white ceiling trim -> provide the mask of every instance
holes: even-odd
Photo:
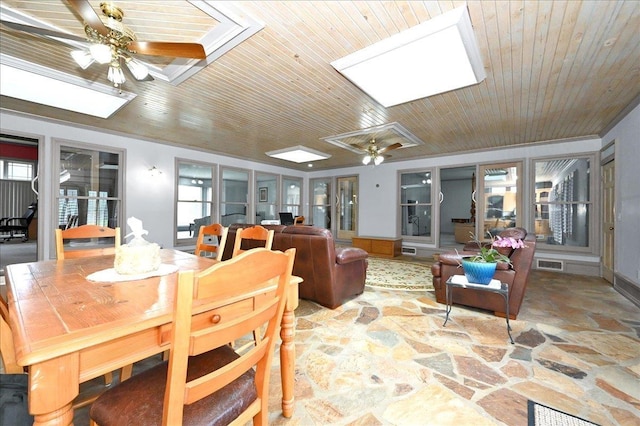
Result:
[[[379,140],[381,148],[396,143],[401,143],[403,148],[417,146],[425,143],[399,123],[393,122],[386,124],[372,127],[365,129],[344,133],[323,138],[322,139],[332,144],[343,148],[355,153],[360,154],[364,151],[360,148],[355,147],[346,140],[349,139],[353,140],[354,136],[359,139],[365,144],[375,137],[378,142],[377,137],[383,133],[391,136],[386,136],[383,140]]]
[[[135,58],[146,65],[151,75],[156,79],[171,83],[176,86],[189,78],[250,37],[264,28],[265,24],[251,17],[236,7],[225,2],[205,0],[187,0],[193,5],[214,19],[218,23],[197,42],[203,45],[207,57],[203,60],[184,58],[177,58],[165,67],[160,67]],[[46,29],[72,35],[68,32],[29,15],[8,7],[0,3],[0,11],[3,20]],[[86,48],[88,44],[61,38],[49,37],[78,49]]]
[[[179,58],[161,70],[157,77],[176,85],[180,84],[259,31],[264,28],[265,24],[252,18],[238,8],[225,2],[204,0],[189,0],[189,2],[220,23],[198,41],[204,46],[207,57],[202,60]],[[150,71],[155,78],[156,67],[150,67]]]

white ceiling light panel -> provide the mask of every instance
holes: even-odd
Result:
[[[453,10],[381,41],[331,63],[334,68],[383,106],[388,107],[479,83],[485,79],[486,75],[469,16],[467,6]]]

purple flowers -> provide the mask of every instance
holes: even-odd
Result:
[[[526,247],[521,239],[517,240],[511,237],[503,238],[499,236],[496,236],[492,244],[493,247],[510,247],[513,249],[523,248]]]

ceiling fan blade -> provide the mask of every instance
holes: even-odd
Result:
[[[397,143],[393,144],[383,148],[378,151],[380,154],[385,152],[393,150],[399,148],[403,146],[401,143]]]
[[[87,43],[86,38],[80,37],[70,34],[60,32],[38,27],[2,20],[0,23],[14,30],[30,33],[37,35],[44,36],[50,38],[61,38],[80,42]]]
[[[191,58],[202,59],[206,58],[204,48],[201,44],[193,43],[163,42],[155,42],[133,41],[128,44],[127,48],[131,51],[138,54],[147,55]]]
[[[86,24],[95,30],[100,34],[104,36],[108,36],[110,32],[110,29],[106,27],[100,18],[91,6],[88,0],[67,0],[67,2],[83,19]]]
[[[365,144],[354,144],[350,145],[356,148],[364,151],[368,151],[369,145],[370,147],[369,143]]]

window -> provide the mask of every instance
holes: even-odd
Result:
[[[220,207],[221,223],[224,227],[234,223],[252,223],[253,221],[247,221],[247,214],[249,195],[249,179],[250,171],[242,169],[222,168],[221,174]]]
[[[34,163],[30,162],[26,162],[11,160],[0,160],[0,178],[3,179],[12,180],[29,181],[33,179],[34,175]]]
[[[589,248],[591,244],[589,239],[590,231],[593,227],[593,209],[591,189],[593,185],[590,167],[593,162],[593,157],[579,158],[553,159],[535,161],[535,187],[533,192],[535,196],[535,234],[540,244],[552,246],[562,246],[576,248]]]
[[[182,160],[177,160],[177,178],[176,228],[176,245],[192,244],[197,236],[200,226],[213,223],[212,215],[213,209],[213,176],[215,176],[215,165]]]
[[[301,216],[301,201],[302,179],[291,177],[282,177],[282,194],[281,211],[286,212],[291,212],[295,216]]]
[[[255,177],[255,189],[256,193],[255,197],[256,213],[255,223],[260,224],[262,220],[275,220],[278,218],[277,214],[278,186],[278,179],[277,175],[256,172]]]
[[[122,189],[121,175],[119,171],[122,161],[123,153],[119,151],[96,150],[87,148],[59,145],[59,155],[60,175],[57,200],[57,225],[62,229],[88,224],[92,224],[114,228],[121,225],[118,220],[121,214],[122,194]]]
[[[327,178],[310,179],[311,203],[311,211],[312,219],[311,223],[313,226],[331,229],[331,179]]]
[[[432,174],[430,170],[422,170],[418,171],[404,172],[400,174],[400,201],[401,235],[406,236],[431,237],[432,221]]]

